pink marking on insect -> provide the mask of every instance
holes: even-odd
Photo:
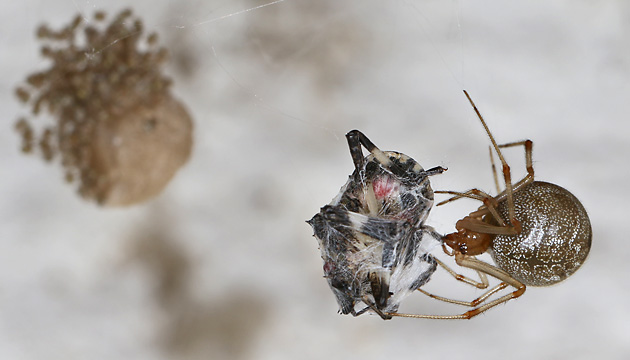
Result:
[[[389,177],[385,176],[377,179],[373,182],[373,187],[374,193],[377,199],[382,199],[390,196],[394,193],[399,192],[400,184],[396,181]]]

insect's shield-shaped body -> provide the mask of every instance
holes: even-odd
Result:
[[[385,319],[390,317],[385,314],[396,312],[402,300],[427,282],[436,268],[436,263],[429,252],[441,243],[440,235],[424,223],[433,205],[433,193],[429,180],[430,175],[441,173],[445,169],[437,168],[426,171],[413,159],[401,153],[390,151],[382,152],[376,148],[377,154],[371,154],[358,163],[364,166],[357,167],[337,196],[308,222],[312,227],[322,253],[324,275],[339,303],[341,313],[357,315],[371,309]],[[359,302],[366,304],[360,309],[354,309]]]

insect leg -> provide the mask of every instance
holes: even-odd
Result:
[[[360,177],[358,179],[362,185],[365,200],[370,214],[375,215],[378,213],[379,207],[373,188],[371,181],[365,178],[365,159],[360,145],[362,145],[373,154],[375,159],[385,166],[389,166],[391,162],[388,157],[369,140],[363,133],[358,130],[352,130],[346,134],[346,136],[350,151],[355,167],[356,174]]]
[[[359,138],[359,134],[362,134],[358,130],[354,130],[346,134],[346,137],[353,162],[355,166],[355,171],[360,172],[364,167],[365,161],[361,147],[361,144]]]
[[[432,176],[436,175],[441,174],[445,171],[446,171],[449,169],[439,166],[429,169],[424,171],[424,174],[428,176]]]
[[[350,312],[352,316],[356,317],[361,315],[368,311],[370,308],[371,307],[367,306],[366,307],[358,311],[353,310]]]
[[[363,145],[374,157],[381,165],[388,167],[391,165],[391,161],[388,156],[372,143],[363,133],[358,130],[352,130],[345,135],[347,139],[352,157],[355,164],[355,169],[359,171],[363,170],[364,158],[360,146]]]
[[[382,312],[382,311],[373,304],[367,296],[364,296],[362,300],[369,308],[377,314],[384,320],[389,320],[392,318],[392,314]],[[364,311],[360,312],[363,313]]]

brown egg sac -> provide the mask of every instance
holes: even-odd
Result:
[[[144,38],[142,21],[133,18],[130,9],[118,14],[106,27],[102,24],[106,16],[101,12],[96,13],[91,24],[83,25],[83,19],[78,15],[69,26],[55,32],[44,26],[39,27],[37,35],[44,42],[41,55],[53,62],[47,70],[28,75],[26,85],[16,88],[16,96],[31,108],[34,117],[46,112],[52,119],[52,123],[35,126],[28,118],[22,117],[16,122],[16,130],[22,135],[22,151],[31,152],[37,147],[45,160],[50,161],[59,156],[68,181],[78,180],[80,195],[104,205],[128,205],[141,202],[159,194],[191,154],[193,123],[184,105],[172,97],[169,90],[172,82],[160,71],[169,53],[163,48],[156,48],[157,34],[152,34]]]
[[[137,103],[109,121],[100,122],[95,132],[92,146],[93,156],[90,167],[96,171],[100,178],[93,194],[85,194],[96,199],[103,205],[127,205],[143,201],[160,193],[183,164],[190,157],[192,141],[192,122],[183,105],[168,95],[153,104],[145,104]],[[83,191],[92,191],[89,187]]]

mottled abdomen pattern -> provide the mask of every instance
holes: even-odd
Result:
[[[592,231],[590,221],[585,210],[576,197],[562,187],[549,183],[536,181],[525,186],[514,193],[515,216],[521,222],[522,230],[519,235],[497,235],[492,244],[491,254],[497,266],[528,286],[547,286],[560,282],[572,274],[583,264],[591,248]],[[507,201],[502,201],[498,207],[498,211],[507,223],[508,211]]]

